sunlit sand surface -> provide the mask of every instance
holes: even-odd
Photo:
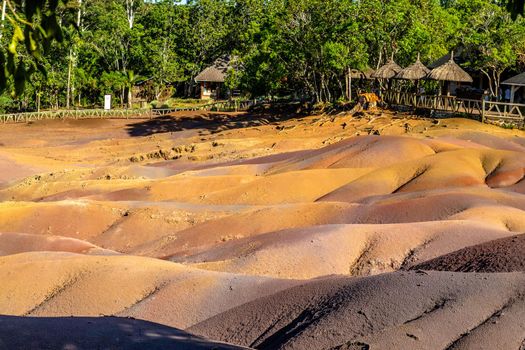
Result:
[[[44,327],[58,328],[67,323],[89,324],[107,336],[149,328],[161,346],[174,346],[173,340],[197,348],[232,348],[236,345],[264,349],[516,349],[525,346],[525,235],[525,133],[462,119],[419,119],[390,112],[366,114],[359,118],[341,115],[298,117],[234,113],[230,114],[189,112],[151,120],[64,120],[0,126],[0,315],[0,324],[17,324],[28,329],[42,329],[44,317],[53,317]],[[79,344],[94,341],[66,329]]]

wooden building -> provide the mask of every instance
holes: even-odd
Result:
[[[200,99],[213,99],[218,100],[228,98],[228,92],[224,84],[227,73],[230,68],[230,61],[229,57],[221,57],[215,61],[212,65],[206,68],[196,76],[195,81],[200,87]]]
[[[525,103],[525,89],[519,89],[525,87],[525,73],[521,73],[502,82],[502,85],[510,86],[510,98],[509,103]]]
[[[468,59],[466,50],[460,46],[452,52],[445,55],[430,64],[429,67],[432,70],[445,65],[449,62],[452,62],[465,71],[472,79],[469,84],[471,87],[477,90],[483,90],[488,87],[488,83],[484,77],[479,71],[473,70],[469,68],[465,65]],[[447,92],[453,95],[458,95],[458,90],[466,81],[458,80],[460,81],[448,81],[446,85]]]

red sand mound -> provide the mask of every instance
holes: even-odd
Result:
[[[428,349],[467,348],[458,345],[468,343],[474,348],[518,349],[522,343],[525,330],[525,320],[521,317],[524,307],[525,277],[522,273],[508,274],[470,274],[439,272],[400,272],[365,278],[334,278],[314,281],[244,305],[221,314],[188,329],[190,332],[261,349]],[[485,337],[481,329],[492,334],[492,338]]]
[[[163,350],[167,349],[188,350],[225,350],[242,349],[244,348],[222,343],[216,342],[192,335],[180,330],[149,322],[127,318],[106,317],[102,318],[89,318],[85,317],[77,318],[70,317],[54,318],[15,317],[11,316],[0,316],[0,349],[32,350],[37,349],[104,349],[123,350],[127,349],[144,350]]]
[[[25,234],[19,233],[0,233],[0,256],[15,254],[32,251],[57,251],[95,255],[113,255],[118,253],[103,249],[87,242],[75,239],[57,236]]]
[[[0,280],[2,284],[0,291],[0,314],[24,316],[90,316],[109,315],[128,316],[153,321],[180,328],[185,328],[221,312],[241,304],[298,284],[298,282],[289,280],[279,280],[250,276],[243,276],[205,271],[161,260],[129,256],[99,256],[54,252],[32,252],[0,257]]]
[[[188,264],[203,269],[272,277],[305,279],[334,274],[362,276],[388,272],[447,253],[461,247],[466,247],[496,238],[510,236],[511,232],[468,221],[448,221],[405,224],[375,225],[330,225],[279,231],[230,241],[208,248],[204,252],[190,256],[172,256],[171,260]]]
[[[325,201],[337,201],[356,202],[374,196],[458,187],[483,187],[488,186],[492,188],[506,187],[514,185],[522,180],[525,174],[525,158],[522,153],[503,151],[466,149],[446,152],[419,159],[400,163],[374,171],[320,198]]]
[[[525,271],[525,235],[518,235],[488,242],[478,245],[468,247],[416,265],[412,269],[432,270],[466,272],[502,272]]]

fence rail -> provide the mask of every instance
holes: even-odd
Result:
[[[0,120],[4,123],[15,123],[49,119],[75,119],[98,118],[108,117],[117,118],[143,117],[151,114],[151,109],[116,109],[112,110],[96,109],[87,109],[85,110],[60,110],[36,112],[13,113],[0,115]]]
[[[0,114],[0,122],[7,123],[17,123],[34,121],[38,120],[55,119],[77,119],[100,118],[150,118],[157,116],[167,115],[174,112],[185,111],[221,111],[225,112],[234,111],[244,111],[257,104],[257,100],[247,100],[239,101],[235,100],[231,101],[217,102],[199,106],[191,107],[148,109],[114,109],[110,110],[98,109],[70,110],[59,110],[36,112],[28,112],[18,113]]]
[[[521,124],[525,124],[525,120],[524,116],[525,106],[524,104],[514,104],[498,102],[488,101],[484,101],[483,116],[483,120],[500,120],[504,121],[517,122]]]
[[[152,110],[152,113],[157,116],[167,115],[171,113],[182,111],[210,111],[225,112],[244,111],[257,104],[257,100],[234,100],[230,101],[225,101],[217,102],[205,105],[190,107],[166,108],[157,108]]]
[[[454,96],[447,96],[425,95],[390,90],[383,92],[382,97],[384,102],[394,105],[400,105],[443,112],[456,113],[463,113],[480,118],[484,123],[486,120],[497,121],[508,121],[520,124],[525,126],[525,105],[521,104],[458,98]]]

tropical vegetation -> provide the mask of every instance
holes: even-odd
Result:
[[[375,68],[393,56],[398,63],[405,66],[415,61],[419,53],[423,62],[428,63],[459,47],[466,52],[467,66],[482,72],[490,82],[490,90],[496,95],[503,74],[522,71],[525,67],[525,22],[522,16],[523,1],[471,0],[191,0],[185,2],[170,0],[149,1],[139,0],[0,0],[2,4],[0,28],[0,110],[33,110],[43,108],[84,108],[102,105],[104,94],[112,94],[115,100],[123,106],[131,106],[131,90],[139,83],[145,100],[151,101],[195,97],[197,87],[193,79],[201,70],[219,57],[228,55],[236,60],[225,81],[230,88],[242,91],[251,97],[276,95],[308,97],[316,101],[334,101],[344,95],[345,74],[349,68]]]

